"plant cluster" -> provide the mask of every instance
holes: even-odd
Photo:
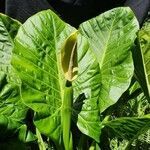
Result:
[[[63,21],[51,10],[46,10],[38,13],[31,17],[23,24],[5,15],[0,14],[0,135],[0,149],[17,150],[35,150],[94,150],[130,150],[135,149],[144,150],[149,149],[150,145],[150,42],[150,24],[147,20],[140,30],[139,24],[133,12],[127,7],[118,7],[104,13],[83,23],[76,29]]]

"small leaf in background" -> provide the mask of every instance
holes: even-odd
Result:
[[[23,124],[24,125],[20,126],[18,133],[18,138],[20,141],[25,143],[30,142],[36,141],[37,139],[36,135],[34,135],[31,131],[27,129],[27,125]]]
[[[149,128],[150,124],[150,114],[140,117],[123,117],[115,119],[111,121],[107,121],[102,123],[106,128],[111,129],[111,131],[113,131],[117,137],[121,137],[120,138],[128,140],[129,142],[127,147],[131,145],[134,140],[138,138],[141,134],[145,133]]]

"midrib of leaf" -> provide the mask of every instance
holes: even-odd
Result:
[[[60,91],[60,96],[62,101],[63,95],[63,89],[62,84],[63,86],[61,79],[61,72],[59,71],[60,69],[60,64],[58,60],[58,58],[59,54],[56,55],[56,53],[57,47],[58,49],[56,42],[57,44],[56,37],[57,34],[56,33],[56,28],[54,22],[54,18],[52,18],[52,21],[54,32],[53,31],[54,35],[55,49],[55,54],[57,66],[58,78],[59,83],[60,87],[59,85]]]
[[[101,62],[99,61],[97,62],[100,62],[100,69],[101,69],[104,63],[105,57],[107,52],[108,44],[110,40],[112,34],[115,18],[116,20],[116,12],[113,20],[112,23],[112,24],[110,28],[110,29],[107,30],[111,31],[109,33],[107,42],[105,43],[104,52],[104,53],[102,57]],[[107,28],[108,28],[108,27],[107,26]]]

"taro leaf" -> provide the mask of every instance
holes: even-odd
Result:
[[[1,75],[0,78],[1,82],[0,93],[0,134],[3,135],[2,138],[9,135],[9,136],[13,133],[17,131],[22,124],[24,123],[24,119],[26,118],[26,114],[28,109],[23,104],[20,97],[20,91],[19,86],[14,83],[7,81],[6,77],[7,75],[3,73],[4,77],[2,81],[2,77]],[[0,73],[2,76],[2,72],[0,72]]]
[[[0,14],[0,70],[4,71],[8,71],[7,70],[10,65],[11,56],[12,50],[14,46],[14,40],[13,40],[17,33],[18,29],[19,28],[21,24],[18,21],[14,20],[7,16],[2,14]]]
[[[78,76],[74,83],[74,89],[75,97],[82,93],[85,93],[85,98],[79,98],[75,101],[73,113],[76,117],[78,128],[85,134],[93,138],[97,141],[99,141],[100,131],[99,119],[99,115],[98,100],[100,101],[101,111],[117,101],[119,97],[128,87],[130,83],[131,78],[133,74],[133,65],[131,55],[130,48],[134,41],[135,36],[138,26],[137,22],[131,11],[126,8],[119,8],[108,12],[82,24],[81,25],[79,30],[83,36],[87,36],[85,39],[81,36],[78,37],[77,49],[78,51]],[[97,58],[100,54],[103,55],[105,61],[104,64],[100,62],[98,64]],[[112,18],[114,21],[114,25],[112,25],[111,33],[110,34],[106,26],[107,25],[112,24]],[[131,27],[133,36],[130,37],[130,34],[127,27]],[[109,40],[108,37],[102,37],[101,32],[105,35],[109,34],[110,38]],[[114,18],[120,11],[124,11],[118,17]],[[124,20],[124,14],[127,14],[127,18],[128,19]],[[94,54],[92,50],[98,50],[98,52]],[[108,54],[114,54],[112,58]],[[102,105],[102,99],[105,104],[105,106]],[[87,37],[91,44],[89,44],[86,38]],[[113,44],[118,45],[115,49]],[[105,43],[104,38],[109,42]],[[105,54],[101,54],[103,50]],[[100,63],[104,66],[100,67]],[[127,40],[128,43],[124,45]],[[111,20],[107,20],[108,17]],[[117,30],[118,27],[121,30]],[[115,55],[115,51],[118,52]],[[104,44],[102,48],[102,44]],[[105,26],[104,21],[106,24]],[[120,38],[120,40],[117,39]]]
[[[139,48],[133,51],[134,60],[135,64],[135,73],[138,80],[145,94],[150,101],[150,23],[148,22],[144,24],[143,28],[139,31],[138,36],[138,40]]]
[[[91,78],[86,78],[87,75],[86,72],[81,75],[85,78],[82,77],[79,84],[83,84],[82,83],[88,87],[85,94],[90,95],[91,91],[91,85],[89,81],[92,78],[97,86],[99,85],[101,88],[94,89],[94,92],[100,93],[95,97],[92,98],[98,99],[99,104],[100,112],[102,112],[111,105],[117,102],[117,101],[130,85],[131,78],[133,74],[133,65],[132,56],[130,51],[136,37],[136,33],[139,27],[137,20],[132,11],[127,7],[121,8],[116,8],[106,12],[97,17],[85,22],[80,25],[79,32],[88,39],[97,59],[99,63],[100,74],[101,76],[101,80],[97,80],[96,71],[93,77],[92,75]],[[91,60],[87,59],[85,63],[91,64]],[[81,91],[85,91],[83,87]]]
[[[103,122],[102,124],[106,127],[110,129],[114,132],[116,136],[129,141],[129,144],[132,144],[133,141],[139,137],[139,135],[140,135],[146,132],[150,127],[150,116],[149,114],[141,117],[124,117],[120,118],[110,121]]]
[[[14,46],[14,37],[16,36],[19,26],[20,28],[20,23],[2,14],[0,14],[0,130],[1,138],[3,138],[11,135],[20,127],[23,122],[21,122],[25,119],[27,110],[20,100],[20,96],[19,87],[17,84],[18,82],[17,78],[12,70],[10,63],[12,50]]]
[[[64,22],[50,10],[46,10],[39,13],[33,16],[27,20],[19,30],[15,40],[15,48],[13,52],[13,56],[12,63],[22,81],[21,93],[22,99],[26,105],[33,109],[36,113],[35,119],[34,123],[42,134],[44,134],[48,136],[55,141],[58,142],[61,134],[61,119],[60,113],[63,94],[64,85],[64,78],[61,67],[60,58],[60,51],[65,41],[71,33],[75,31],[75,29]]]

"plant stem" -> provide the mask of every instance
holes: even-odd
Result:
[[[36,133],[38,140],[39,150],[46,150],[46,148],[44,142],[40,133],[38,129],[36,127]]]
[[[64,94],[62,106],[62,111],[61,115],[62,121],[63,137],[63,139],[65,150],[72,150],[73,148],[72,140],[72,136],[70,131],[71,121],[72,108],[73,98],[73,89],[71,83],[72,82],[67,81],[67,83],[64,90]]]

